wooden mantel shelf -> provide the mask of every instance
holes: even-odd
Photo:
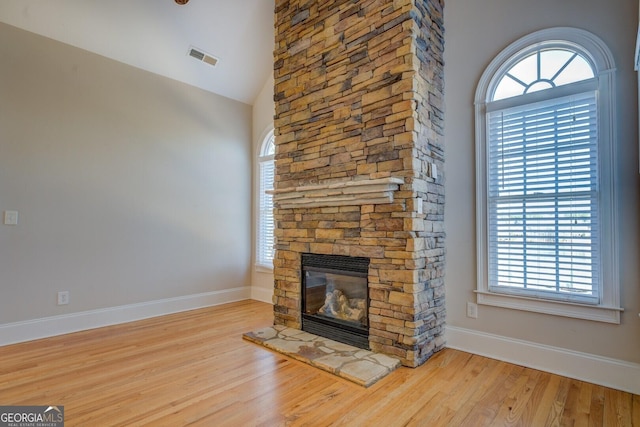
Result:
[[[398,190],[400,185],[405,181],[401,178],[390,177],[386,178],[361,180],[352,180],[322,184],[318,184],[273,190],[268,193],[273,195],[274,204],[281,209],[316,207],[326,207],[352,205],[377,204],[387,204],[393,202],[393,193]]]

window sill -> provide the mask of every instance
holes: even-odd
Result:
[[[516,295],[502,294],[484,291],[475,291],[477,295],[477,304],[486,305],[553,315],[581,319],[603,322],[607,323],[620,324],[620,314],[623,310],[622,308],[579,304],[561,301],[544,300]]]

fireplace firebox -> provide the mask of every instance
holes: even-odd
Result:
[[[302,254],[302,330],[337,341],[365,349],[369,349],[369,339],[368,310],[369,306],[368,281],[369,258],[334,255],[310,254]]]

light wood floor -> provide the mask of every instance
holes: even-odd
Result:
[[[622,392],[450,349],[440,352],[418,369],[401,368],[371,387],[366,389],[243,340],[241,334],[272,323],[271,305],[252,301],[245,301],[10,346],[0,347],[0,405],[65,405],[66,426],[178,426],[191,425],[214,426],[270,426],[293,425],[322,426],[483,426],[508,425],[539,426],[565,425],[590,426],[640,426],[640,396]]]

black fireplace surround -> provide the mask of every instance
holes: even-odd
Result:
[[[303,253],[302,258],[302,330],[317,335],[365,349],[369,349],[368,311],[369,307],[368,280],[369,258]]]

